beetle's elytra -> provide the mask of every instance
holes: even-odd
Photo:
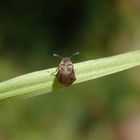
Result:
[[[69,57],[62,57],[58,55],[54,54],[52,55],[58,57],[62,59],[57,69],[56,70],[56,76],[59,82],[65,86],[68,86],[72,84],[76,79],[74,70],[74,66],[70,58],[74,56],[79,54],[79,52],[75,53],[71,56]]]

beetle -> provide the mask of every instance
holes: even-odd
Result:
[[[76,79],[75,73],[74,66],[70,58],[74,56],[79,54],[79,52],[77,52],[72,55],[73,56],[67,57],[62,57],[56,54],[53,54],[53,56],[58,57],[62,59],[56,70],[56,74],[55,75],[58,80],[62,85],[67,86],[71,85]]]

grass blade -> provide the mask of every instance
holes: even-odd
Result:
[[[55,68],[50,68],[52,69],[43,70],[23,75],[0,83],[0,100],[4,100],[16,98],[26,98],[39,95],[41,94],[48,93],[59,88],[60,88],[64,87],[60,84],[52,73],[57,69]],[[87,61],[74,64],[76,71],[75,70],[77,80],[72,84],[75,84],[90,80],[104,76],[121,71],[136,66],[140,65],[140,49],[136,51],[130,52],[110,57]]]

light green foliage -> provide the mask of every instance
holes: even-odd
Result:
[[[43,70],[20,76],[7,81],[1,82],[0,85],[0,100],[5,100],[15,98],[25,98],[34,96],[46,93],[48,93],[59,88],[60,88],[64,87],[60,84],[52,73],[57,69],[55,68],[50,68],[52,69]],[[91,60],[83,62],[78,63],[74,64],[76,72],[75,70],[77,80],[72,84],[75,84],[90,80],[107,75],[121,71],[135,66],[140,65],[140,50],[137,51],[134,51],[111,57],[103,58],[95,60]]]

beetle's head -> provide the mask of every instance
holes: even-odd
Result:
[[[69,65],[72,64],[70,57],[66,57],[62,59],[61,64],[65,65]]]

